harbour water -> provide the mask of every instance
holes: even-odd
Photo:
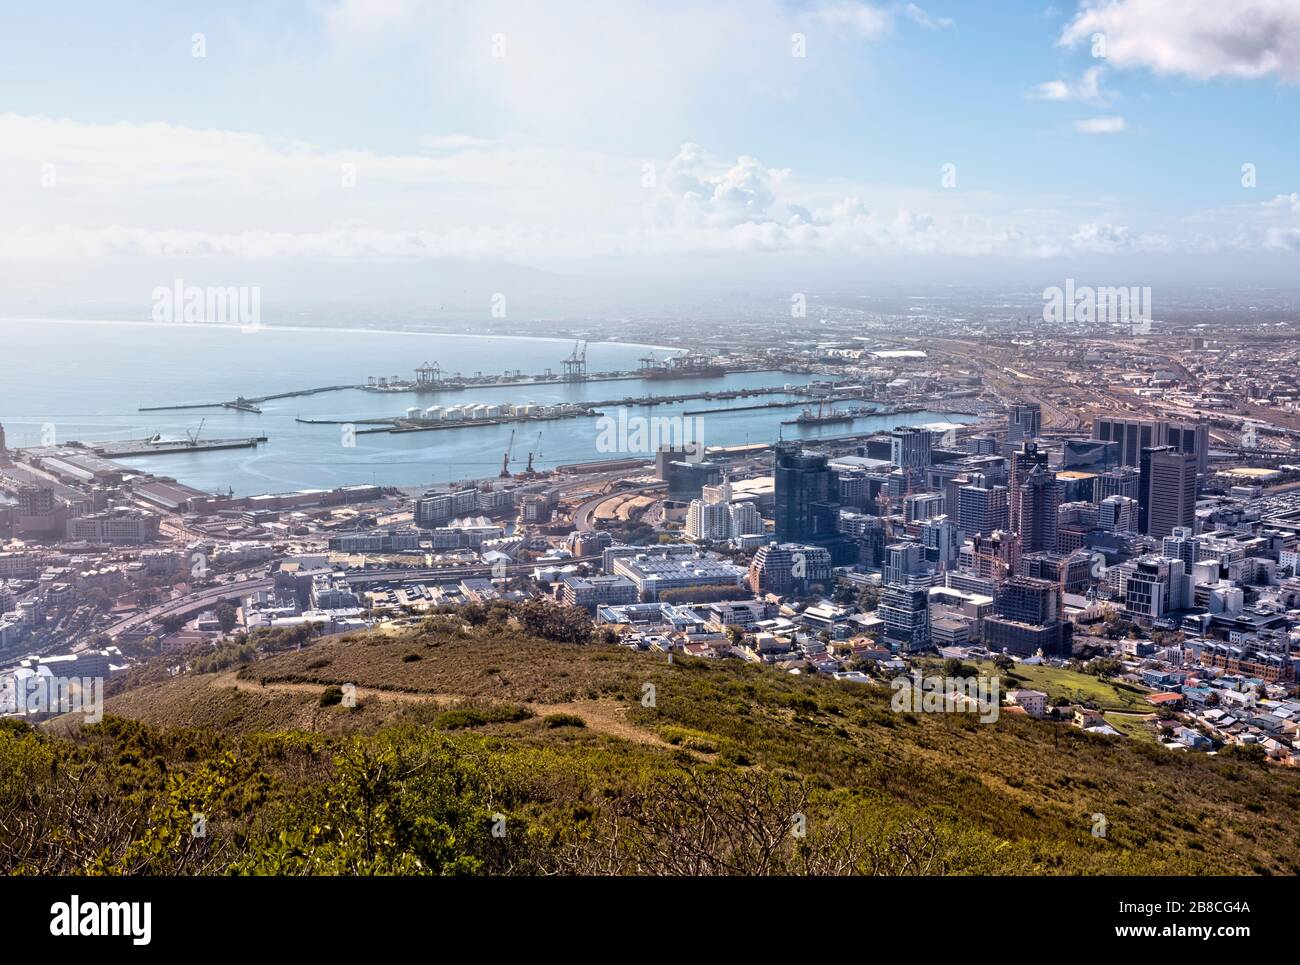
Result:
[[[119,461],[209,491],[233,490],[236,495],[369,483],[413,487],[496,475],[514,428],[512,469],[522,469],[542,433],[535,462],[538,468],[628,455],[598,450],[599,420],[587,418],[397,434],[358,434],[350,440],[339,425],[298,423],[297,418],[341,421],[402,416],[408,407],[470,403],[584,402],[807,383],[812,377],[771,371],[659,382],[632,380],[465,389],[436,394],[376,393],[353,389],[262,402],[260,414],[218,408],[139,412],[140,407],[232,400],[329,385],[364,384],[368,376],[411,378],[416,367],[427,361],[462,375],[559,372],[573,342],[553,339],[264,326],[248,333],[234,327],[84,321],[0,320],[0,419],[12,448],[54,442],[140,439],[156,434],[182,440],[203,421],[201,438],[267,436],[258,448],[177,453]],[[925,411],[819,426],[779,426],[797,407],[707,413],[700,424],[706,446],[773,442],[782,431],[786,438],[813,438],[945,420],[964,423],[970,418]],[[651,348],[623,343],[592,343],[587,349],[587,371],[633,370]],[[716,409],[798,397],[784,394],[727,401],[699,400],[630,409],[631,416],[671,418],[693,409]],[[601,407],[613,417],[617,407]]]

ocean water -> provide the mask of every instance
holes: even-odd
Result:
[[[209,491],[233,490],[237,495],[370,483],[411,487],[496,475],[511,437],[511,425],[399,434],[359,434],[348,448],[339,425],[305,425],[295,418],[347,420],[401,416],[408,407],[465,403],[587,402],[645,396],[806,383],[810,377],[773,372],[746,373],[719,379],[597,382],[472,389],[437,394],[379,393],[349,390],[269,401],[260,415],[215,408],[140,413],[139,407],[230,400],[329,385],[365,383],[368,375],[411,378],[416,367],[427,361],[462,375],[558,372],[573,342],[545,339],[264,326],[253,332],[217,326],[79,321],[0,320],[0,417],[11,447],[39,445],[51,432],[57,442],[139,439],[161,433],[164,438],[183,438],[202,424],[201,438],[269,437],[259,448],[173,454],[120,460],[129,465]],[[706,445],[733,445],[774,441],[782,430],[787,438],[812,438],[948,419],[936,411],[860,419],[850,424],[815,427],[779,426],[799,413],[798,407],[704,415],[700,424]],[[515,425],[511,469],[521,470],[542,432],[535,463],[539,468],[624,455],[598,450],[599,422],[594,417]],[[588,372],[632,370],[651,349],[642,345],[592,342],[587,351]],[[746,405],[795,397],[772,395],[725,402],[697,400],[628,410],[629,417],[674,417],[686,410]],[[617,406],[604,406],[601,411],[617,416]]]

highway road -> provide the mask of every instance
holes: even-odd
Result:
[[[143,623],[172,615],[185,614],[214,606],[222,600],[245,596],[251,593],[271,588],[275,581],[270,577],[259,577],[203,588],[182,598],[165,602],[120,620],[102,631],[112,638]],[[407,583],[450,580],[492,576],[490,568],[485,563],[465,566],[357,571],[345,572],[345,578],[352,586],[397,581]],[[506,575],[513,575],[530,571],[538,566],[536,562],[507,564]],[[590,563],[601,559],[601,555],[589,555],[565,560],[566,564]]]

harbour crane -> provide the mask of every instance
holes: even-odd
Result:
[[[540,456],[540,445],[542,433],[539,429],[533,450],[529,451],[527,465],[524,475],[528,478],[533,478],[538,474],[534,467],[534,456]]]
[[[503,457],[503,461],[501,470],[498,477],[502,479],[507,479],[511,477],[511,473],[509,469],[509,463],[515,435],[515,429],[512,428],[509,443]]]
[[[188,446],[192,448],[196,447],[198,442],[199,436],[206,421],[206,417],[203,417],[200,422],[199,426],[191,434],[187,429],[187,433]]]
[[[565,381],[583,381],[587,378],[586,363],[587,342],[583,340],[576,340],[570,356],[562,361],[563,377]]]

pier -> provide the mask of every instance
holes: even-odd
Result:
[[[333,385],[251,397],[239,396],[233,400],[213,402],[187,403],[141,407],[136,411],[143,412],[168,411],[213,408],[224,408],[256,414],[261,414],[260,404],[276,400],[299,397],[351,389],[363,389],[367,387],[356,385]]]
[[[266,435],[242,438],[197,440],[163,440],[151,439],[81,444],[96,454],[106,459],[181,453],[251,448],[267,441]]]

